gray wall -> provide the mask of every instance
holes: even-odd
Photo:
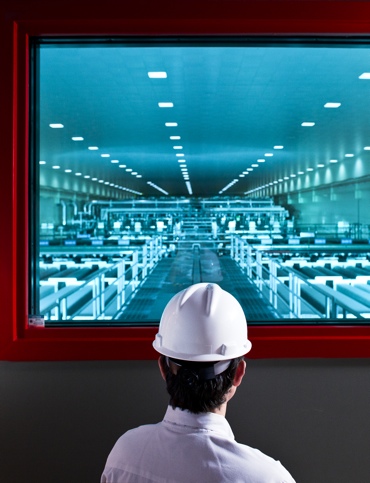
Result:
[[[98,482],[108,453],[117,438],[126,430],[137,425],[161,420],[167,403],[167,396],[155,361],[109,361],[105,362],[70,362],[0,363],[0,483],[89,483]],[[299,360],[248,360],[246,378],[229,407],[227,415],[238,441],[257,447],[282,462],[291,472],[298,483],[362,483],[370,481],[370,416],[370,360],[303,359]]]

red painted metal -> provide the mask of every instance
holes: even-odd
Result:
[[[87,0],[55,2],[40,0],[2,0],[0,7],[0,57],[1,61],[0,116],[1,150],[0,189],[0,218],[1,222],[0,251],[0,360],[75,360],[152,359],[157,356],[151,345],[156,328],[27,328],[28,302],[28,126],[28,44],[31,36],[201,36],[317,36],[365,37],[370,35],[370,3],[362,1],[282,0],[189,0],[185,2],[138,0],[131,2],[105,0],[103,4],[93,4]],[[316,325],[274,326],[250,326],[250,335],[253,346],[249,358],[311,357],[370,357],[370,326]]]

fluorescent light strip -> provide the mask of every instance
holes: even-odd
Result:
[[[160,108],[170,108],[174,107],[174,104],[171,102],[159,102],[158,105]]]
[[[83,137],[79,136],[75,136],[71,138],[73,141],[83,141],[84,139]]]
[[[154,78],[159,79],[167,78],[167,73],[164,71],[150,71],[152,72],[148,72],[148,77],[154,79]]]
[[[193,194],[192,189],[190,182],[191,181],[186,181],[185,183],[189,193],[189,195],[192,195]]]
[[[166,122],[165,125],[167,127],[177,127],[178,125],[178,123],[174,122]]]
[[[313,127],[315,124],[315,122],[303,122],[302,121],[301,126],[306,127]]]
[[[57,129],[64,128],[64,125],[60,123],[53,123],[49,124],[50,127],[54,129]]]
[[[368,80],[370,79],[370,72],[365,72],[359,76],[359,79],[363,79]]]
[[[151,186],[164,194],[166,195],[170,194],[168,192],[158,186],[154,183],[150,181],[148,181],[147,184]]]
[[[339,108],[341,105],[341,103],[337,102],[327,102],[324,106],[324,108]]]

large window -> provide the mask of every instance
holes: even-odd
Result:
[[[144,39],[59,40],[37,39],[33,45],[32,111],[33,119],[31,170],[33,184],[30,222],[34,233],[30,309],[47,326],[156,326],[166,302],[179,290],[197,282],[217,282],[241,301],[250,325],[333,324],[364,324],[370,316],[370,211],[370,138],[368,128],[370,105],[369,45],[364,41],[333,39],[192,39]]]

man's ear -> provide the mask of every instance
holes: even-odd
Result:
[[[236,371],[233,382],[233,385],[237,387],[240,385],[245,374],[246,367],[246,363],[244,359],[238,364]]]
[[[161,355],[158,359],[158,364],[162,378],[166,381],[166,370],[165,366],[166,362],[164,357],[162,356]]]

